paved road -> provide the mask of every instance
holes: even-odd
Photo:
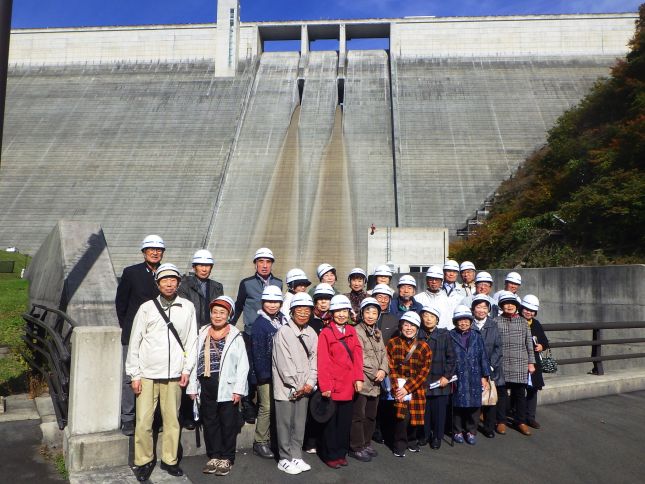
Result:
[[[0,424],[0,483],[20,484],[18,483],[59,484],[66,481],[56,472],[52,463],[46,461],[40,453],[40,443],[42,439],[39,420],[23,420],[14,422],[5,422]]]
[[[425,446],[420,454],[409,454],[404,459],[396,458],[383,446],[376,445],[380,455],[372,463],[363,463],[350,459],[349,467],[338,470],[329,469],[315,456],[305,457],[314,469],[297,476],[289,476],[277,470],[274,462],[261,459],[250,454],[238,453],[235,466],[228,479],[240,482],[282,483],[299,481],[308,483],[387,482],[406,484],[419,482],[482,483],[518,482],[527,483],[641,483],[645,481],[645,392],[625,394],[539,407],[537,416],[543,427],[528,438],[511,430],[504,436],[498,436],[490,440],[480,436],[476,446],[458,445],[452,448],[445,444],[436,452]],[[220,479],[200,473],[205,457],[188,457],[183,460],[182,466],[193,483],[213,483]]]

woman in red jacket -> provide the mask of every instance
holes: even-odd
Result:
[[[336,469],[347,465],[346,456],[348,452],[352,417],[352,404],[355,392],[361,391],[363,382],[363,361],[362,348],[354,328],[348,324],[351,307],[349,299],[343,295],[337,295],[332,298],[330,307],[333,317],[333,321],[320,332],[318,342],[318,384],[323,397],[330,398],[335,402],[336,409],[334,414],[324,427],[322,438],[321,458],[328,466]]]

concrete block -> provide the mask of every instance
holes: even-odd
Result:
[[[52,400],[49,394],[44,394],[46,395],[34,398],[37,410],[41,418],[41,420],[48,416],[55,416],[55,412]]]
[[[0,414],[4,414],[6,411],[6,403],[5,398],[4,396],[0,396]]]
[[[645,390],[645,369],[631,369],[617,370],[603,376],[587,375],[582,375],[567,377],[560,377],[548,375],[545,381],[545,387],[538,394],[538,403],[542,405],[591,398],[595,398],[608,395]]]
[[[69,472],[74,472],[128,465],[128,448],[129,438],[125,436],[119,431],[103,432],[91,434],[76,435],[72,434],[69,427],[65,428],[63,443],[66,467]]]
[[[72,435],[91,434],[119,429],[120,419],[122,347],[120,341],[120,327],[89,327],[75,327],[72,337],[72,353],[68,429]]]
[[[40,425],[42,436],[42,444],[44,444],[51,448],[62,448],[63,442],[64,431],[60,429],[56,420],[47,421],[43,421]]]
[[[27,394],[21,394],[19,395],[12,395],[5,397],[5,401],[6,409],[5,413],[0,413],[0,423],[24,420],[36,420],[40,419],[34,400],[30,399]]]

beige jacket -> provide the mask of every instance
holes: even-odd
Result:
[[[290,392],[300,390],[306,383],[315,387],[317,380],[317,353],[318,337],[313,329],[307,326],[301,331],[294,322],[290,321],[280,328],[274,336],[272,355],[272,368],[274,400],[288,401]],[[301,335],[309,353],[309,357],[297,336]]]
[[[370,335],[364,323],[360,323],[355,328],[360,342],[363,349],[363,363],[364,381],[362,390],[360,393],[367,396],[378,396],[380,393],[380,384],[374,381],[378,370],[383,370],[387,376],[389,369],[385,344],[381,336],[378,340],[374,334]]]

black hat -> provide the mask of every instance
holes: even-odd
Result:
[[[330,398],[324,397],[320,391],[316,391],[310,399],[309,406],[313,419],[319,423],[325,423],[333,416],[336,406],[335,402]]]

